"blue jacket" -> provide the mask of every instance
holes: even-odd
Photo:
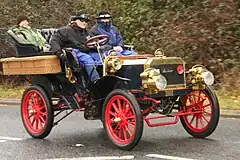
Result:
[[[93,26],[91,30],[91,34],[92,36],[101,35],[105,35],[109,36],[109,40],[107,44],[105,44],[102,48],[105,50],[109,50],[113,48],[115,46],[122,46],[123,48],[124,41],[123,43],[123,39],[120,33],[116,27],[112,25],[111,25],[107,27],[101,27],[97,24]]]

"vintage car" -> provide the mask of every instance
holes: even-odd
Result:
[[[129,150],[135,147],[142,137],[144,120],[148,126],[153,127],[176,124],[180,120],[185,130],[194,137],[199,138],[204,138],[212,134],[215,130],[219,121],[219,105],[218,100],[211,86],[214,82],[214,75],[202,65],[196,65],[186,70],[185,61],[179,57],[167,57],[162,50],[158,49],[152,55],[116,56],[115,51],[110,51],[110,54],[106,56],[98,48],[108,41],[108,37],[104,35],[96,36],[89,39],[86,43],[86,47],[91,48],[97,48],[102,59],[103,64],[96,67],[102,77],[93,85],[90,85],[89,79],[83,67],[79,65],[74,55],[68,49],[64,49],[67,57],[67,63],[62,65],[57,56],[50,53],[43,53],[39,52],[30,44],[24,44],[9,30],[9,35],[13,38],[16,48],[16,57],[6,58],[1,58],[2,71],[3,75],[20,75],[25,77],[31,84],[24,92],[22,96],[21,109],[22,120],[27,132],[34,138],[45,138],[60,121],[75,111],[83,111],[85,120],[101,120],[109,139],[120,149]],[[49,34],[50,30],[43,30],[44,35],[49,39]],[[63,112],[68,109],[70,112]]]

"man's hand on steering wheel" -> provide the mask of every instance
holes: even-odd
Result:
[[[117,52],[122,52],[123,50],[124,49],[120,46],[116,46],[112,48]]]

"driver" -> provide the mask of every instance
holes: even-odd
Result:
[[[98,78],[99,80],[99,75],[95,67],[96,61],[92,58],[98,56],[96,50],[86,48],[84,44],[87,39],[90,38],[88,30],[86,29],[87,25],[87,24],[90,20],[88,15],[84,13],[80,13],[75,16],[71,17],[71,22],[70,24],[59,29],[52,37],[50,41],[51,49],[60,59],[64,64],[66,60],[66,58],[63,53],[62,48],[69,48],[67,47],[73,48],[72,52],[76,55],[79,62],[85,69],[86,70],[91,82],[95,82]]]
[[[118,53],[119,56],[125,56],[132,55],[136,55],[136,52],[132,50],[130,50],[124,49],[124,42],[122,37],[120,33],[116,27],[112,24],[112,17],[108,11],[102,10],[104,11],[99,12],[98,16],[96,19],[96,23],[91,29],[91,34],[95,36],[96,35],[105,35],[109,36],[109,39],[108,43],[103,46],[101,46],[101,49],[105,51],[113,49],[114,50]]]

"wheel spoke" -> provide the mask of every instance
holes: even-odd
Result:
[[[109,113],[111,115],[115,118],[116,117],[115,112],[114,114],[111,110]]]
[[[211,105],[210,103],[201,107],[205,108],[209,106],[211,106]]]
[[[38,130],[39,123],[39,119],[37,117],[36,119],[36,130]]]
[[[119,138],[122,139],[122,127],[120,127],[118,135]]]
[[[40,111],[46,107],[43,105],[39,107],[39,109]]]
[[[133,134],[130,130],[128,126],[129,125],[125,125],[126,130],[129,134],[131,138],[133,135]]]
[[[203,119],[204,118],[200,117],[200,121],[202,128],[206,127],[204,125]]]
[[[36,117],[34,115],[32,122],[31,121],[32,126],[34,126],[35,120]]]
[[[31,118],[32,117],[35,115],[32,113],[29,115],[28,116],[29,121]]]
[[[203,112],[205,113],[210,116],[211,116],[211,113],[210,113],[206,111]]]
[[[45,116],[48,114],[45,112],[40,112],[40,115]]]
[[[126,110],[125,115],[127,115],[130,110],[129,104],[126,104]]]
[[[203,119],[207,122],[208,125],[209,121],[205,116],[206,115],[202,115]]]
[[[123,113],[126,114],[127,106],[127,101],[123,101]]]
[[[192,120],[191,118],[190,124],[192,124],[195,118],[195,115],[193,115]]]
[[[43,129],[43,125],[45,125],[40,122],[39,123],[39,130],[41,131]]]
[[[117,107],[115,103],[112,103],[112,105],[116,113],[119,113],[119,109]]]
[[[133,116],[126,117],[126,120],[135,119],[135,118],[134,114]]]
[[[127,124],[132,125],[134,128],[135,126],[135,121],[133,122],[129,122],[128,120]]]
[[[117,99],[117,102],[119,110],[121,113],[123,112],[122,109],[123,111],[120,99]]]
[[[39,118],[41,122],[45,124],[45,122],[44,118],[40,115],[39,114]]]
[[[119,127],[120,126],[120,122],[118,122],[118,123],[113,131],[115,133]]]
[[[129,139],[127,137],[126,129],[124,128],[122,128],[124,137],[124,141],[125,140]]]
[[[33,104],[34,106],[34,103],[32,99],[29,99],[28,102],[28,104],[32,106]]]
[[[200,118],[196,117],[196,129],[198,129],[198,124],[199,126],[198,122],[198,119]]]
[[[35,93],[33,99],[35,105],[39,104],[38,103],[38,94]]]

